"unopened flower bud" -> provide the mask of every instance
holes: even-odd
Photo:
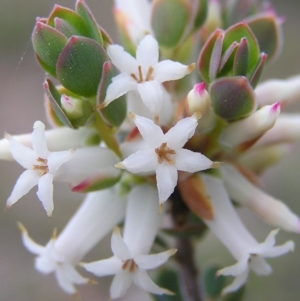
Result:
[[[195,85],[194,86],[192,90],[188,93],[187,98],[189,110],[191,114],[196,113],[194,112],[199,112],[203,115],[205,115],[209,109],[210,105],[210,97],[207,91],[205,86],[205,82],[202,82]]]
[[[70,119],[78,118],[83,116],[83,107],[82,100],[63,94],[61,97],[61,104],[64,111]]]

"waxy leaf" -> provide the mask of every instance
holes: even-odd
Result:
[[[249,58],[248,63],[248,71],[252,71],[255,67],[256,66],[259,59],[260,53],[258,42],[255,37],[253,33],[249,27],[245,22],[241,22],[241,23],[236,24],[229,28],[225,31],[225,37],[223,43],[223,53],[225,53],[226,49],[228,49],[232,43],[236,42],[240,42],[243,38],[247,39]]]
[[[127,108],[125,98],[125,96],[122,96],[112,102],[105,108],[101,109],[101,113],[106,120],[113,126],[120,126],[126,117],[127,112]],[[102,76],[97,95],[97,104],[101,104],[104,100],[106,95],[107,88],[111,82],[111,79],[118,74],[117,70],[110,61],[104,63],[103,67]]]
[[[189,21],[190,13],[190,7],[188,2],[184,0],[155,0],[152,5],[152,14],[151,23],[154,34],[160,46],[168,48],[172,48],[178,45],[182,38],[184,34]]]
[[[42,22],[37,22],[35,27],[33,31],[32,37],[33,47],[37,57],[38,61],[43,68],[47,72],[56,78],[56,66],[58,58],[62,50],[65,46],[67,42],[67,37],[55,29],[47,25]]]
[[[276,17],[272,14],[268,14],[266,15],[262,15],[256,16],[248,20],[247,19],[247,23],[255,35],[256,39],[258,40],[259,46],[261,51],[265,52],[268,56],[268,60],[275,58],[279,55],[282,49],[282,33],[281,28],[278,21],[277,22]]]
[[[209,75],[210,81],[213,81],[216,77],[218,72],[221,59],[222,50],[222,46],[224,37],[224,34],[220,34],[217,38],[214,45],[211,56],[210,60],[209,69]]]
[[[260,58],[256,67],[254,70],[253,74],[251,75],[250,80],[249,80],[252,87],[255,88],[258,83],[263,70],[263,68],[267,60],[267,54],[263,53],[261,53]]]
[[[95,96],[97,92],[102,73],[102,69],[104,62],[108,60],[105,50],[96,42],[88,38],[82,37],[76,37],[74,36],[69,39],[67,44],[60,55],[57,64],[57,76],[63,86],[79,95],[86,96],[86,97]]]
[[[61,95],[54,85],[50,79],[46,79],[43,85],[44,89],[47,94],[48,98],[49,99],[53,109],[60,121],[66,126],[71,127],[69,128],[74,128],[72,124],[64,112],[61,107],[60,98],[61,100]]]
[[[194,29],[196,30],[201,27],[201,25],[205,22],[207,15],[208,5],[208,1],[206,0],[198,0],[198,7],[196,15],[194,21]]]
[[[63,34],[68,38],[72,36],[73,35],[80,35],[80,32],[77,31],[76,28],[71,25],[71,24],[64,20],[59,18],[55,18],[55,22],[54,20],[55,25],[55,29],[56,29]]]
[[[88,37],[89,36],[89,32],[87,27],[84,21],[78,14],[71,10],[67,8],[57,5],[55,5],[48,19],[47,20],[47,24],[52,27],[55,27],[55,19],[58,18],[63,20],[69,24],[70,24],[71,28],[74,28],[76,32],[80,33],[78,34],[80,35]]]
[[[238,47],[237,48],[236,53],[234,57],[233,70],[233,74],[236,75],[241,75],[246,76],[248,68],[249,56],[249,51],[248,42],[246,38],[242,38]]]
[[[88,36],[97,42],[102,46],[103,45],[103,41],[100,30],[99,29],[95,19],[88,7],[83,0],[78,0],[76,4],[76,12],[81,16],[85,23],[88,29],[89,34]]]
[[[232,77],[221,78],[213,82],[210,86],[209,93],[211,98],[211,102],[214,110],[217,115],[222,118],[226,120],[230,121],[238,119],[243,118],[249,115],[256,109],[257,105],[255,99],[255,95],[253,90],[250,84],[246,78],[242,76],[238,76]]]

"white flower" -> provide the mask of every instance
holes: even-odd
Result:
[[[88,194],[85,200],[59,236],[54,235],[45,247],[34,242],[29,236],[23,225],[19,224],[22,234],[23,243],[28,250],[37,256],[35,260],[35,266],[38,271],[44,274],[48,274],[54,272],[59,285],[66,293],[75,294],[76,290],[74,284],[84,284],[89,282],[89,280],[79,275],[75,267],[83,258],[105,235],[111,231],[114,226],[122,221],[125,215],[125,210],[127,202],[126,197],[120,197],[117,189],[109,189]]]
[[[114,255],[111,258],[90,263],[82,264],[85,269],[100,277],[102,276],[115,275],[110,288],[110,294],[112,299],[119,298],[125,294],[133,282],[141,289],[154,294],[170,294],[171,292],[156,285],[147,274],[146,270],[154,269],[165,263],[169,257],[175,254],[176,250],[172,249],[164,252],[152,255],[147,255],[151,247],[159,227],[162,215],[158,214],[156,205],[157,193],[151,186],[145,184],[134,189],[129,196],[129,201],[125,220],[124,239],[121,236],[120,229],[115,226],[111,241],[111,247]]]
[[[185,144],[194,134],[197,124],[197,115],[185,118],[181,120],[165,134],[159,126],[155,124],[152,120],[130,113],[131,118],[133,119],[140,133],[148,145],[148,149],[140,150],[126,158],[124,161],[116,165],[116,167],[126,169],[133,173],[156,172],[156,177],[160,203],[166,201],[173,191],[176,185],[178,177],[178,170],[192,173],[210,168],[218,167],[218,163],[213,162],[201,154],[182,148]]]
[[[238,262],[233,265],[218,271],[216,275],[230,275],[235,277],[234,281],[221,292],[224,294],[238,290],[247,280],[250,269],[254,271],[258,275],[268,275],[273,271],[264,258],[268,257],[272,258],[280,256],[294,250],[294,244],[291,240],[280,246],[275,246],[275,236],[279,230],[273,230],[263,243],[258,243],[248,230],[244,226],[236,212],[229,198],[222,182],[218,179],[211,177],[201,175],[201,179],[204,181],[207,192],[213,204],[214,212],[214,219],[202,219],[210,229],[227,248]]]
[[[27,170],[21,174],[16,183],[10,196],[7,201],[7,206],[8,208],[18,201],[23,196],[29,192],[35,185],[38,185],[38,189],[37,196],[42,203],[46,211],[48,216],[51,216],[53,209],[53,178],[61,166],[63,164],[72,158],[74,150],[55,152],[48,152],[47,143],[45,133],[45,125],[39,121],[34,122],[34,129],[31,137],[33,149],[27,147],[18,142],[12,137],[8,135],[7,138],[10,143],[10,150],[13,158]]]
[[[169,60],[158,62],[159,58],[158,42],[150,35],[146,35],[142,40],[137,48],[136,59],[134,58],[128,53],[124,51],[123,47],[116,45],[111,45],[107,47],[107,52],[113,64],[119,69],[121,73],[112,79],[112,83],[108,86],[105,100],[101,105],[101,107],[105,107],[112,101],[132,90],[137,90],[139,93],[143,102],[152,113],[157,121],[161,109],[163,98],[163,92],[162,83],[166,81],[175,80],[179,79],[190,73],[194,68],[194,64],[187,66],[180,63]]]

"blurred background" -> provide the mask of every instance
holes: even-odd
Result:
[[[22,168],[16,163],[0,162],[0,194],[1,198],[0,213],[0,301],[6,301],[75,300],[62,292],[57,285],[53,275],[43,276],[33,269],[34,257],[23,247],[16,221],[22,222],[27,228],[32,238],[43,245],[48,242],[54,227],[61,231],[80,203],[84,196],[70,192],[67,186],[56,182],[54,194],[55,206],[53,217],[48,219],[44,210],[35,195],[35,188],[8,211],[4,213],[5,203]],[[39,120],[47,124],[44,114],[42,85],[44,78],[44,73],[35,61],[31,43],[31,33],[37,16],[44,17],[49,14],[55,2],[54,0],[0,1],[0,133],[18,134],[31,132],[34,121]],[[275,272],[269,277],[263,278],[251,274],[247,289],[246,301],[256,301],[265,300],[280,301],[284,300],[295,301],[300,300],[299,286],[300,282],[300,239],[298,235],[281,232],[278,237],[278,244],[292,238],[296,243],[295,252],[275,260],[268,260]],[[283,27],[285,43],[283,51],[279,59],[265,70],[263,78],[284,78],[300,73],[299,51],[300,47],[300,0],[274,1],[274,5],[278,13],[286,19]],[[281,163],[267,171],[263,176],[266,190],[278,198],[283,200],[296,212],[300,215],[300,147],[298,146],[292,154],[283,159]],[[97,20],[109,33],[114,41],[118,41],[111,12],[113,0],[86,0]],[[199,263],[211,260],[211,254],[222,264],[233,264],[232,259],[228,253],[212,235],[208,235],[203,243],[198,248]],[[107,282],[101,281],[101,285],[78,287],[83,300],[107,300]],[[259,241],[264,240],[270,229],[248,212],[242,211],[243,220]],[[102,258],[110,256],[110,243],[101,242]],[[57,3],[74,9],[75,0],[62,0]],[[100,259],[97,247],[89,256],[88,260]],[[295,105],[290,111],[300,110],[300,105]]]

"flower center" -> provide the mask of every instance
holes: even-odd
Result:
[[[177,153],[172,149],[167,146],[167,143],[162,143],[162,145],[158,148],[155,149],[155,151],[158,157],[158,162],[161,163],[164,161],[165,161],[169,164],[174,164],[174,161],[168,156],[173,155]]]
[[[130,260],[126,260],[123,265],[122,268],[123,270],[127,270],[131,273],[135,273],[133,272],[137,269],[135,268],[138,268],[137,264],[135,263],[133,259],[128,259]]]
[[[47,163],[47,159],[42,158],[38,157],[37,160],[40,164],[36,165],[33,165],[33,170],[39,170],[40,172],[40,176],[42,176],[48,172],[49,172],[48,166]]]
[[[140,65],[138,67],[138,75],[137,75],[133,73],[130,74],[132,78],[133,78],[139,83],[141,83],[145,81],[149,81],[153,80],[153,78],[152,74],[154,69],[150,66],[147,72],[145,79],[144,80],[142,69]]]

